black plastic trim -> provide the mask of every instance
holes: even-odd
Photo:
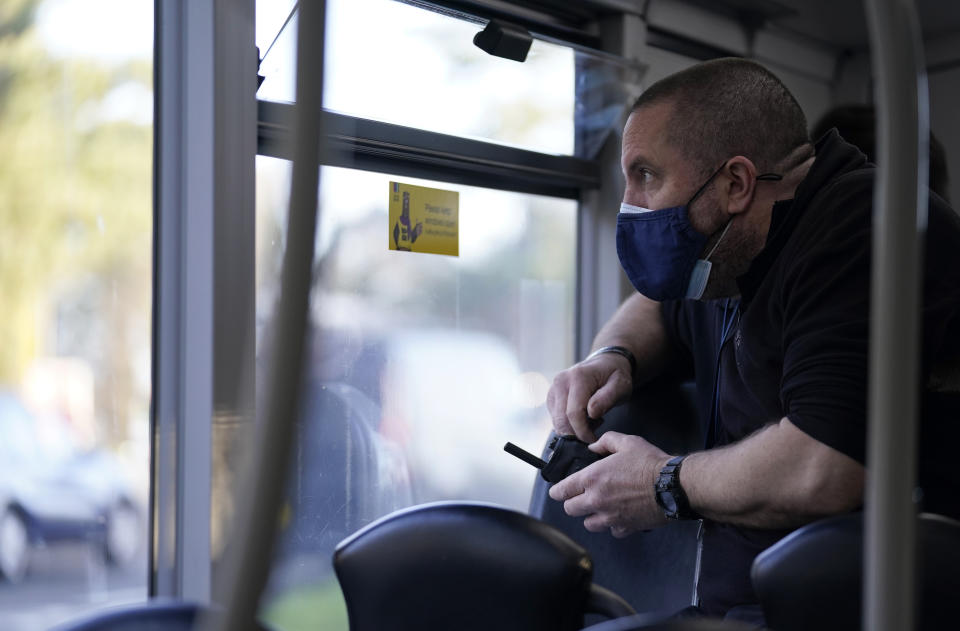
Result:
[[[505,2],[490,2],[483,0],[400,0],[405,3],[423,6],[434,6],[444,8],[457,13],[487,20],[494,19],[506,21],[526,28],[533,33],[561,40],[593,49],[601,50],[601,41],[599,36],[583,27],[589,24],[587,17],[580,12],[571,15],[569,9],[561,13],[555,12],[551,14],[542,13],[543,7],[539,6],[532,10],[530,5],[513,6]]]
[[[600,184],[599,169],[597,163],[568,156],[558,156],[520,149],[324,111],[327,151],[322,160],[325,165],[353,168],[499,189],[577,199],[583,189],[598,188]],[[290,120],[293,105],[258,100],[258,154],[290,160]]]

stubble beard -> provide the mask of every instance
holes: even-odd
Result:
[[[709,278],[701,300],[711,300],[721,298],[734,298],[740,296],[740,290],[736,279],[746,273],[756,255],[762,248],[762,243],[758,244],[756,236],[737,229],[736,224],[738,220],[734,218],[734,222],[710,259],[712,266]]]

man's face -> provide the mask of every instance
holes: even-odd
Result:
[[[621,164],[626,184],[624,201],[629,204],[655,210],[685,204],[702,184],[705,177],[692,162],[682,156],[678,149],[667,141],[667,130],[670,122],[671,104],[667,102],[644,106],[630,115],[624,129]],[[713,198],[708,189],[693,205],[696,210],[690,208],[689,219],[694,228],[705,234],[711,233],[714,228],[716,211],[706,198]],[[698,212],[702,207],[711,213]]]
[[[680,151],[668,141],[668,128],[672,106],[669,101],[642,107],[630,115],[625,126],[622,147],[622,167],[626,183],[624,201],[629,204],[654,210],[685,205],[709,176],[698,169],[695,163],[681,155]],[[721,209],[715,186],[708,186],[688,209],[687,216],[693,228],[709,238],[703,252],[713,251],[711,258],[713,268],[703,299],[735,295],[739,292],[734,279],[748,268],[751,254],[762,248],[763,236],[751,228],[750,223],[742,218],[730,226],[718,248],[714,250],[713,245],[719,241],[723,229],[732,218]],[[723,174],[718,174],[712,184],[723,181]]]

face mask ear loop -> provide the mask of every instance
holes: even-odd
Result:
[[[706,256],[704,260],[709,260],[719,245],[726,233],[732,222],[733,218],[732,216],[721,233],[721,234],[714,246]]]
[[[693,195],[689,200],[686,205],[688,207],[698,198],[712,181],[723,169],[726,165],[725,161],[717,170],[712,173],[709,177]]]
[[[726,225],[717,241],[711,250],[707,255],[704,260],[709,260],[717,248],[732,223],[733,218],[732,216]],[[782,175],[774,173],[766,173],[757,176],[756,180],[769,181],[777,181],[782,180]],[[694,199],[705,188],[706,184],[695,194]],[[716,176],[725,165],[723,165],[714,174],[711,179]]]

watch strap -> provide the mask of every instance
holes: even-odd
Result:
[[[700,515],[691,508],[687,496],[680,483],[680,470],[685,456],[677,456],[670,459],[661,470],[654,485],[656,501],[660,505],[668,519],[683,520],[701,519]]]

